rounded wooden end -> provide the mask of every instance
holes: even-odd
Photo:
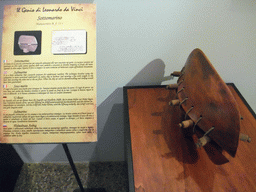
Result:
[[[169,105],[174,106],[179,105],[180,101],[177,99],[178,100],[173,100],[169,102]]]
[[[241,141],[248,142],[250,143],[251,142],[251,138],[247,135],[243,133],[240,133],[239,138]]]
[[[178,77],[181,76],[181,72],[179,71],[173,71],[175,72],[171,73],[171,77],[172,76]]]
[[[191,120],[185,120],[187,121],[183,121],[178,125],[182,128],[188,128],[193,126],[193,121]]]
[[[165,87],[168,89],[177,89],[178,88],[178,84],[170,84]]]
[[[201,137],[196,144],[196,147],[199,148],[203,147],[204,146],[209,142],[210,142],[211,139],[207,136],[206,135],[202,137]]]

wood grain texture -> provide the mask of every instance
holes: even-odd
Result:
[[[214,127],[214,130],[207,135],[231,155],[234,157],[236,153],[238,145],[240,126],[240,118],[238,106],[231,92],[227,86],[204,53],[199,49],[195,49],[190,54],[183,69],[183,75],[178,79],[179,87],[177,91],[179,92],[178,97],[181,103],[184,99],[188,99],[182,103],[182,108],[187,112],[192,107],[193,109],[187,114],[195,123],[201,116],[202,118],[197,125],[205,132]]]
[[[204,148],[197,150],[195,144],[197,137],[196,135],[191,136],[186,129],[181,129],[178,124],[184,119],[184,112],[181,111],[179,106],[169,106],[168,103],[175,97],[176,93],[174,89],[168,90],[162,87],[156,88],[136,88],[127,90],[130,125],[132,156],[133,161],[134,183],[136,192],[189,191],[256,191],[256,149],[255,145],[256,137],[256,120],[233,88],[228,86],[234,95],[239,107],[240,112],[244,119],[241,122],[241,132],[249,135],[252,139],[252,143],[243,142],[239,142],[236,157],[232,158],[226,151],[222,153],[231,161],[223,165],[216,165],[209,157],[209,151]]]

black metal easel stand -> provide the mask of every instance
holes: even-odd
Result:
[[[76,179],[79,186],[79,188],[75,189],[74,192],[105,192],[107,191],[103,188],[86,188],[85,190],[80,179],[74,163],[72,157],[68,148],[67,144],[62,144],[65,152],[66,154],[72,169]]]
[[[80,192],[85,192],[85,191],[82,184],[77,171],[71,155],[69,150],[67,144],[62,144],[68,159],[70,164],[73,171],[78,184],[80,189]],[[78,192],[79,188],[77,191],[77,189],[73,192]]]

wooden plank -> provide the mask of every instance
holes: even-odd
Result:
[[[256,135],[256,119],[250,112],[232,86],[228,85],[234,95],[239,106],[240,112],[244,119],[241,123],[241,132],[249,135],[252,139],[252,143],[239,142],[236,158],[232,158],[227,152],[222,153],[231,161],[223,165],[217,165],[212,162],[203,148],[198,150],[195,147],[194,141],[197,139],[195,135],[192,137],[186,134],[178,125],[181,121],[184,115],[178,106],[169,106],[168,103],[176,96],[175,89],[167,90],[163,87],[155,88],[145,88],[127,89],[128,105],[132,152],[135,192],[145,191],[149,192],[174,191],[256,191],[256,166],[255,162],[256,156],[256,149],[255,145]]]

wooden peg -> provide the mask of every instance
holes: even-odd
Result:
[[[210,142],[211,139],[207,136],[206,135],[202,137],[201,137],[196,144],[196,147],[199,148],[203,147],[204,146],[209,142]]]
[[[246,141],[250,143],[251,142],[251,138],[247,135],[243,133],[240,133],[239,138],[240,140],[246,142]]]
[[[173,71],[175,72],[171,73],[171,77],[172,76],[178,77],[181,76],[182,73],[179,71]]]
[[[178,84],[169,84],[169,86],[168,84],[166,88],[169,89],[177,89],[178,88]]]
[[[183,121],[178,125],[182,128],[187,128],[192,127],[194,122],[191,120],[185,120],[187,121]]]
[[[173,100],[169,102],[169,105],[174,106],[179,105],[180,101],[177,99],[178,100]]]

